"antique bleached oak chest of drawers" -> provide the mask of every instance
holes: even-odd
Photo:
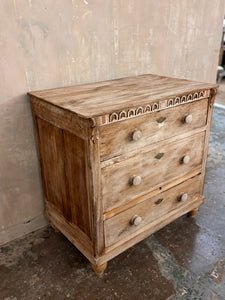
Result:
[[[97,274],[102,274],[108,261],[120,253],[187,212],[193,217],[204,200],[203,189],[209,136],[213,104],[217,90],[217,85],[151,75],[136,76],[109,81],[29,93],[30,97],[38,144],[45,203],[45,213],[54,228],[62,233],[88,258]]]

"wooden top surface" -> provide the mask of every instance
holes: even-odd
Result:
[[[112,112],[147,104],[159,100],[167,99],[171,97],[191,92],[209,89],[218,87],[218,85],[192,81],[182,79],[172,78],[148,74],[150,75],[142,75],[101,82],[79,85],[62,88],[31,92],[29,94],[57,106],[75,113],[85,118],[89,118],[107,114]]]

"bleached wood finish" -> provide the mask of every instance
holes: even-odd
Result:
[[[201,169],[202,158],[204,146],[205,133],[204,132],[174,143],[169,143],[163,147],[157,148],[144,154],[137,155],[119,163],[106,168],[102,169],[102,189],[104,212],[110,211],[117,207],[125,204],[132,200],[150,192],[154,189],[160,190],[164,185],[188,174],[192,175],[192,171]],[[141,177],[141,181],[139,185],[130,184],[130,179],[138,177],[137,176]],[[190,160],[189,163],[184,163],[183,159],[188,156]]]
[[[105,221],[105,243],[106,247],[108,247],[128,236],[136,232],[138,235],[138,230],[145,226],[150,225],[151,227],[151,223],[156,220],[162,216],[166,216],[169,212],[184,205],[184,203],[180,201],[180,194],[185,192],[188,196],[188,203],[196,201],[200,195],[200,177],[195,177],[195,178],[188,180],[181,184],[172,188],[149,199],[119,214]],[[141,218],[135,227],[133,221],[134,216]]]
[[[179,106],[153,113],[152,116],[146,115],[126,120],[122,122],[117,122],[104,126],[100,127],[101,160],[105,160],[114,157],[118,156],[124,153],[128,153],[134,150],[136,150],[169,138],[183,134],[202,127],[206,125],[207,110],[208,102],[205,98],[205,100],[197,101],[193,103],[189,103],[185,105]],[[133,133],[137,131],[141,131],[141,137],[137,140],[133,141]],[[192,123],[185,123],[184,120],[185,116],[191,113],[192,117]]]
[[[106,114],[128,110],[144,106],[150,104],[158,103],[159,100],[167,100],[172,107],[173,105],[170,100],[171,98],[176,106],[176,98],[179,97],[192,95],[191,98],[201,98],[208,97],[209,95],[208,91],[212,88],[218,87],[214,84],[207,84],[183,79],[171,78],[155,75],[148,74],[138,76],[88,84],[48,90],[42,91],[37,91],[30,93],[32,95],[49,103],[77,114],[84,118],[90,118],[102,116]],[[196,93],[201,93],[198,97]],[[183,99],[183,104],[185,104],[185,99]]]
[[[151,223],[151,226],[148,225],[142,228],[138,233],[138,235],[136,232],[119,241],[111,246],[106,248],[104,253],[103,254],[98,260],[98,264],[101,264],[113,258],[130,247],[131,247],[155,232],[161,229],[165,226],[181,216],[195,209],[195,208],[200,206],[204,201],[204,197],[199,197],[199,199],[193,202],[187,203],[184,205],[180,207],[169,212],[166,216],[164,215]]]
[[[108,261],[123,251],[187,212],[193,217],[203,200],[202,198],[208,143],[212,112],[212,107],[217,89],[217,85],[151,75],[143,75],[110,81],[29,93],[38,146],[45,203],[45,212],[53,227],[61,232],[89,259],[96,274],[103,274]]]
[[[188,215],[190,218],[194,218],[194,217],[198,211],[198,208],[196,208],[192,210],[188,213]]]
[[[112,210],[104,213],[104,220],[106,220],[121,212],[126,210],[133,206],[146,200],[160,193],[161,192],[165,191],[176,185],[180,184],[180,183],[185,181],[201,173],[201,169],[198,169],[184,176],[170,182],[170,183],[162,185],[160,188],[155,189],[152,191],[131,201]]]
[[[91,264],[92,268],[96,274],[97,275],[99,276],[103,274],[107,266],[107,263],[105,263],[101,265],[97,265]]]

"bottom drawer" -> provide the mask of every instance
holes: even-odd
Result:
[[[108,247],[122,239],[134,233],[140,229],[147,225],[150,226],[151,222],[164,215],[166,219],[166,214],[174,209],[181,208],[191,202],[193,202],[199,198],[200,194],[201,180],[200,176],[197,176],[184,182],[139,204],[136,205],[127,210],[122,212],[115,216],[109,219],[104,222],[105,240],[105,247]]]

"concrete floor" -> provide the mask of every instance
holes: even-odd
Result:
[[[216,103],[220,104],[225,105],[225,77],[221,82],[221,84],[220,84],[218,93],[216,97]]]
[[[110,261],[104,275],[99,278],[92,272],[89,262],[63,235],[55,233],[50,227],[45,228],[13,242],[1,248],[0,285],[0,299],[10,300],[27,299],[93,299],[137,299],[163,300],[168,299],[181,299],[224,300],[225,296],[225,165],[225,110],[214,108],[212,131],[210,142],[210,154],[208,158],[205,192],[206,202],[201,207],[195,219],[189,219],[185,216],[180,218],[166,227],[125,252],[114,259]]]

